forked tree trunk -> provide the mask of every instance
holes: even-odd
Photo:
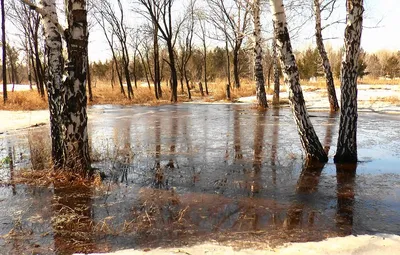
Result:
[[[342,60],[341,73],[341,111],[337,151],[334,160],[337,163],[357,162],[357,121],[358,117],[357,108],[357,74],[358,62],[362,29],[363,14],[364,10],[363,5],[363,0],[346,0],[347,14],[347,18],[344,43],[345,43],[345,52]]]
[[[273,105],[278,106],[279,106],[280,102],[280,81],[278,65],[277,49],[276,44],[276,40],[274,37],[273,39],[272,47],[273,53],[272,59],[273,63],[273,78],[274,84],[273,101]]]
[[[327,162],[328,158],[321,144],[309,118],[299,80],[299,72],[292,49],[287,25],[286,21],[286,17],[282,0],[270,0],[271,7],[271,11],[273,15],[274,27],[274,32],[281,62],[284,72],[285,82],[289,89],[289,99],[302,145],[306,153],[306,157],[307,161],[317,160],[323,162]]]
[[[263,108],[268,108],[268,104],[267,102],[265,88],[264,71],[263,66],[262,41],[261,34],[260,11],[260,0],[254,0],[252,7],[253,11],[254,33],[255,47],[254,46],[255,60],[254,70],[256,81],[256,95],[259,106]]]
[[[339,108],[336,93],[334,85],[334,81],[328,56],[324,45],[322,36],[321,17],[321,13],[320,0],[314,0],[315,23],[315,29],[316,41],[318,50],[321,57],[325,75],[327,87],[329,103],[330,103],[330,109],[333,113],[339,110]]]
[[[48,73],[47,88],[48,100],[50,115],[50,121],[52,145],[52,158],[54,166],[58,168],[62,166],[64,161],[63,150],[64,142],[63,144],[62,123],[62,106],[64,105],[63,98],[64,91],[63,90],[63,83],[62,78],[63,74],[64,62],[62,54],[62,45],[61,36],[55,24],[50,21],[53,20],[58,20],[55,0],[41,0],[41,4],[45,13],[48,14],[42,17],[45,36],[45,41],[48,65],[47,71]]]
[[[85,87],[87,67],[86,63],[88,38],[86,0],[69,0],[67,4],[67,14],[68,28],[66,33],[68,56],[67,77],[64,83],[66,91],[65,99],[66,109],[64,112],[65,131],[65,154],[66,166],[85,175],[89,174],[90,164],[87,125],[87,111],[86,113],[87,104],[86,87]]]

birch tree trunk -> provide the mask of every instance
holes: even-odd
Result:
[[[62,119],[62,115],[61,115],[64,103],[63,100],[63,83],[62,79],[64,63],[62,53],[62,45],[61,36],[55,24],[50,20],[58,20],[55,0],[41,0],[40,3],[43,7],[43,11],[47,14],[42,16],[45,36],[45,41],[48,66],[47,70],[48,74],[47,86],[48,100],[50,115],[50,121],[52,145],[52,159],[55,167],[61,167],[64,161],[63,154],[63,148]]]
[[[64,150],[66,161],[66,166],[83,174],[89,174],[90,164],[87,127],[87,100],[85,82],[86,82],[87,62],[86,63],[87,54],[88,36],[87,21],[86,0],[68,0],[66,8],[68,27],[66,31],[66,36],[68,55],[67,77],[64,82],[65,90],[65,98],[66,108],[64,112],[65,131],[65,145]]]
[[[274,36],[272,46],[273,54],[272,58],[273,64],[273,78],[274,84],[273,101],[273,105],[278,106],[279,106],[280,102],[280,79],[279,75],[278,62],[277,51],[276,40]]]
[[[341,111],[337,151],[334,159],[335,163],[342,163],[357,162],[357,121],[358,117],[357,108],[357,77],[358,59],[359,55],[362,30],[363,13],[364,11],[363,4],[363,0],[347,0],[346,3],[347,13],[345,35],[344,44],[345,42],[345,52],[342,60],[341,73]]]
[[[325,75],[327,85],[328,97],[330,105],[330,111],[335,112],[339,110],[339,107],[337,99],[334,85],[334,81],[328,56],[325,49],[322,36],[321,17],[321,13],[320,0],[314,0],[315,23],[315,30],[316,30],[315,34],[316,38],[317,48],[321,57]]]
[[[266,97],[265,86],[264,72],[263,65],[262,42],[261,34],[260,11],[260,0],[254,0],[252,7],[253,11],[254,33],[255,47],[254,45],[255,61],[254,70],[256,81],[256,93],[258,105],[263,108],[268,108],[268,105]]]
[[[316,134],[308,115],[301,87],[299,81],[299,72],[292,49],[288,30],[287,26],[286,17],[282,0],[270,0],[271,10],[273,16],[274,28],[274,32],[278,49],[279,49],[279,55],[283,70],[285,81],[289,89],[289,99],[302,145],[306,153],[306,161],[312,161],[317,160],[325,163],[328,159],[326,154]]]

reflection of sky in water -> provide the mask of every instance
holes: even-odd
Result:
[[[399,233],[400,225],[400,145],[397,128],[400,117],[364,113],[360,113],[358,135],[359,161],[356,176],[352,182],[338,184],[336,165],[331,161],[336,149],[338,118],[330,118],[326,112],[312,112],[312,121],[323,145],[330,149],[330,160],[325,166],[321,174],[305,176],[316,184],[312,193],[295,192],[301,178],[303,165],[300,141],[289,109],[269,110],[263,115],[248,106],[234,105],[199,105],[184,104],[158,107],[123,107],[97,106],[92,109],[92,117],[89,122],[90,145],[93,152],[94,165],[109,175],[105,182],[113,183],[107,200],[101,195],[96,195],[91,199],[92,217],[96,223],[111,215],[119,215],[110,220],[116,227],[132,219],[132,214],[143,195],[139,192],[144,188],[154,187],[157,165],[163,170],[163,188],[174,188],[184,204],[196,200],[204,193],[204,211],[209,213],[206,220],[201,218],[196,204],[190,206],[189,212],[201,231],[212,231],[221,218],[228,218],[220,227],[224,231],[241,229],[235,223],[236,218],[257,208],[260,217],[259,228],[270,231],[270,219],[276,217],[280,229],[284,221],[304,231],[336,231],[338,218],[356,234],[375,232]],[[41,192],[28,190],[20,185],[16,187],[0,186],[0,205],[1,221],[6,223],[0,231],[0,235],[7,233],[12,225],[14,213],[21,210],[27,210],[26,217],[46,212],[33,201],[40,200],[42,204],[52,204],[52,188]],[[19,132],[0,137],[2,147],[0,159],[8,155],[7,146],[14,147],[16,158],[16,168],[28,166],[29,149],[26,132]],[[115,247],[132,247],[137,240],[128,242],[124,236],[108,236],[104,239]],[[338,194],[347,190],[352,196],[339,201]],[[0,170],[0,180],[2,175],[9,176],[9,169],[3,166]],[[311,228],[307,222],[312,215],[316,215],[314,224]],[[299,205],[301,222],[295,223]],[[42,127],[38,132],[46,136],[47,127]],[[226,209],[219,211],[212,207],[219,205]],[[351,216],[346,216],[346,205],[351,212]],[[153,238],[163,239],[162,235]]]

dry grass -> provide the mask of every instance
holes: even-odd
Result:
[[[371,101],[375,102],[373,103],[378,102],[383,102],[390,103],[392,105],[400,105],[400,97],[396,96],[390,96],[386,97],[378,97]]]
[[[364,77],[366,78],[360,79],[359,78],[358,83],[361,84],[379,85],[400,85],[400,81],[399,79],[395,80],[397,79],[377,79],[369,77]]]
[[[154,95],[154,88],[142,87],[134,88],[134,97],[130,100],[122,94],[118,85],[111,87],[109,81],[96,81],[92,88],[93,94],[93,101],[88,105],[108,104],[121,105],[156,105],[169,104],[171,93],[169,87],[162,83],[163,97],[157,101]],[[40,97],[36,91],[19,91],[17,92],[9,92],[8,96],[9,98],[7,104],[0,104],[0,110],[30,110],[47,109],[48,105],[47,100]],[[216,80],[218,81],[208,83],[209,91],[209,95],[202,97],[197,84],[191,90],[192,100],[197,101],[213,102],[218,101],[228,101],[226,98],[226,80]],[[239,89],[231,87],[231,100],[234,101],[241,97],[253,96],[256,92],[255,86],[255,82],[251,80],[243,79]],[[305,86],[310,86],[305,90],[310,91],[326,88],[326,83],[324,78],[320,78],[315,82],[311,82],[303,79],[300,83]],[[399,84],[400,80],[383,80],[371,79],[367,77],[359,81],[359,84],[374,84],[378,85]],[[183,94],[179,83],[178,90],[178,102],[185,102],[189,101],[187,94],[185,85]],[[288,91],[281,81],[281,94]],[[271,88],[267,89],[267,94],[273,94],[272,83]],[[336,88],[340,86],[340,81],[336,79],[335,84]],[[393,99],[394,103],[397,100]]]
[[[0,106],[0,110],[32,110],[47,109],[48,107],[47,99],[45,99],[41,98],[37,91],[31,90],[33,91],[22,91],[8,92],[8,100],[6,104],[1,103]],[[2,96],[1,94],[1,99],[3,99]]]

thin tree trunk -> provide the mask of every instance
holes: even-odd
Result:
[[[207,48],[205,43],[205,41],[203,45],[204,53],[204,84],[206,92],[206,95],[209,95],[208,87],[207,74],[208,70],[207,69]]]
[[[227,67],[227,71],[226,69],[227,75],[227,82],[228,80],[226,91],[226,95],[228,100],[230,100],[231,99],[230,94],[231,81],[230,72],[230,55],[228,45],[228,41],[226,37],[225,44],[225,48],[227,59],[226,63]]]
[[[37,34],[35,36],[34,46],[35,54],[35,58],[37,74],[37,79],[38,77],[37,83],[38,81],[37,87],[38,91],[42,98],[43,96],[44,98],[44,73],[41,61],[40,60],[38,45],[38,41]]]
[[[272,58],[273,62],[272,67],[273,65],[273,79],[274,83],[273,98],[273,105],[278,106],[279,106],[280,102],[280,81],[278,65],[277,48],[276,42],[276,38],[274,36],[272,46],[273,54]]]
[[[175,61],[174,50],[172,44],[172,42],[168,42],[167,44],[168,48],[169,58],[169,64],[171,71],[172,84],[171,85],[172,89],[171,98],[171,102],[175,103],[178,102],[177,91],[178,83],[176,65]]]
[[[186,84],[186,86],[188,93],[188,98],[189,100],[193,99],[191,97],[191,93],[189,83],[189,79],[187,74],[187,70],[185,68],[184,72],[184,76]]]
[[[235,88],[240,88],[240,84],[239,69],[239,48],[235,47],[235,49],[233,51],[233,66],[234,84]]]
[[[314,0],[315,21],[316,21],[315,27],[316,33],[315,32],[316,37],[316,41],[318,50],[322,60],[322,64],[324,69],[327,86],[328,96],[331,111],[335,112],[339,110],[339,107],[336,95],[333,76],[332,74],[331,67],[328,56],[326,52],[322,37],[321,16],[320,0]]]
[[[341,73],[341,111],[337,151],[334,160],[337,163],[357,162],[357,121],[358,117],[357,108],[357,74],[360,45],[362,30],[363,14],[364,10],[363,5],[363,0],[347,0],[346,4],[347,8],[347,19],[345,33],[345,51],[342,62]]]
[[[270,0],[271,10],[273,15],[274,25],[274,31],[277,42],[277,47],[279,48],[280,58],[284,71],[285,81],[289,89],[289,99],[300,138],[303,148],[306,153],[306,160],[309,161],[318,160],[316,161],[326,162],[328,158],[321,144],[310,120],[305,104],[303,93],[299,81],[299,72],[292,49],[286,19],[285,13],[282,0]]]
[[[64,116],[65,126],[65,148],[64,152],[66,156],[66,163],[68,167],[85,175],[91,175],[90,164],[87,125],[88,120],[86,111],[87,105],[86,87],[85,87],[87,67],[86,63],[88,38],[86,0],[69,0],[67,6],[68,27],[67,34],[68,64],[67,71],[67,77],[64,83],[66,90],[66,108]]]
[[[7,77],[6,58],[6,45],[5,26],[5,13],[4,0],[1,0],[1,5],[2,25],[2,59],[3,59],[2,63],[3,83],[3,103],[5,104],[7,101]]]
[[[267,102],[265,88],[264,71],[263,66],[262,41],[261,34],[260,11],[260,0],[254,0],[253,5],[253,11],[254,33],[255,46],[254,49],[255,59],[254,70],[256,81],[256,95],[259,106],[263,108],[268,108],[268,104]]]
[[[153,44],[154,58],[154,87],[156,98],[158,99],[162,97],[160,71],[160,60],[159,53],[158,34],[158,28],[157,24],[154,24],[153,26],[154,30],[153,35],[154,46]]]

